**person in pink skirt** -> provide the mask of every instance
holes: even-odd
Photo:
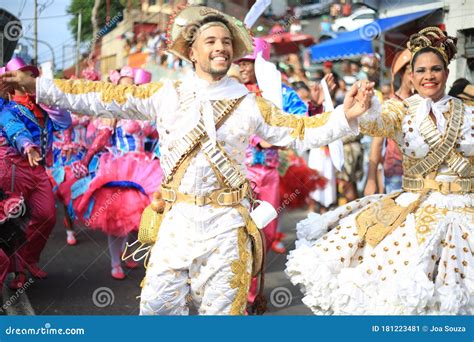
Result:
[[[87,188],[79,200],[76,207],[79,215],[88,228],[101,230],[107,234],[112,267],[111,274],[114,279],[125,279],[125,273],[122,267],[121,257],[126,242],[135,239],[135,233],[138,229],[141,213],[150,204],[152,194],[156,191],[161,183],[162,174],[159,161],[152,152],[145,152],[146,137],[152,135],[154,128],[151,122],[141,122],[133,120],[121,120],[103,119],[99,134],[106,134],[111,140],[107,152],[102,154],[98,161],[98,167],[93,179],[88,183]],[[151,74],[141,69],[133,69],[129,67],[125,67],[118,71],[112,71],[109,75],[109,79],[116,84],[141,84],[148,83],[151,79]],[[80,162],[73,166],[79,176],[87,175],[88,169]],[[137,267],[137,263],[128,259],[124,264],[129,268]]]

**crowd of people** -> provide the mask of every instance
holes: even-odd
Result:
[[[446,95],[447,68],[456,51],[456,40],[437,28],[428,28],[411,37],[407,48],[395,56],[388,84],[379,84],[377,56],[365,56],[359,61],[325,62],[315,74],[306,73],[301,57],[292,53],[274,64],[269,43],[250,36],[235,18],[209,8],[186,7],[178,15],[181,26],[171,26],[167,49],[179,63],[193,69],[179,80],[154,80],[147,70],[125,66],[101,76],[93,68],[85,71],[82,79],[52,80],[41,77],[39,69],[14,56],[0,71],[0,224],[9,226],[7,244],[0,246],[0,285],[9,271],[16,273],[8,286],[19,290],[26,282],[26,271],[38,279],[48,276],[39,266],[40,255],[56,222],[56,202],[63,206],[66,244],[78,244],[76,228],[100,230],[107,235],[113,279],[126,279],[124,268],[139,267],[130,247],[148,233],[151,239],[146,276],[142,283],[140,314],[188,314],[191,304],[199,314],[238,314],[265,312],[263,293],[266,253],[287,253],[287,245],[275,214],[298,208],[310,211],[308,218],[298,223],[296,248],[289,253],[286,273],[294,284],[301,284],[305,304],[318,314],[472,314],[474,290],[472,165],[473,143],[473,85],[460,78]],[[153,37],[141,38],[129,46],[130,53],[149,48],[157,62],[163,65],[161,32]]]

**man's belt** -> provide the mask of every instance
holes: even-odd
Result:
[[[451,181],[437,181],[432,179],[420,178],[414,178],[406,176],[403,176],[402,181],[402,186],[403,190],[413,192],[419,192],[425,190],[432,190],[441,192],[443,194],[462,194],[469,193],[473,192],[474,188],[474,178],[461,178]]]
[[[183,202],[200,206],[210,205],[219,206],[233,206],[239,204],[246,196],[248,189],[247,184],[244,184],[243,186],[237,189],[228,188],[216,190],[205,196],[197,196],[189,194],[184,194],[179,192],[175,189],[168,188],[163,186],[161,188],[161,193],[163,200],[170,203]]]

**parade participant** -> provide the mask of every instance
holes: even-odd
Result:
[[[165,201],[166,205],[156,241],[152,249],[141,295],[140,314],[184,315],[189,313],[189,307],[193,305],[199,314],[244,314],[251,275],[256,275],[260,269],[263,253],[260,235],[250,215],[262,224],[271,213],[257,209],[249,215],[248,188],[244,159],[250,136],[256,134],[273,145],[283,146],[298,140],[309,147],[323,145],[353,131],[352,122],[367,109],[373,94],[373,85],[354,86],[348,94],[344,105],[332,112],[313,118],[285,114],[269,102],[248,92],[244,86],[225,76],[233,60],[241,58],[252,51],[252,38],[241,21],[208,7],[187,7],[176,16],[169,32],[169,51],[193,65],[195,72],[177,82],[153,83],[142,86],[115,85],[99,82],[34,79],[21,72],[6,73],[0,79],[16,87],[26,87],[37,92],[38,100],[97,116],[109,111],[121,119],[156,120],[160,138],[161,164],[164,175],[160,195]]]
[[[162,177],[159,159],[154,159],[154,154],[145,151],[146,136],[154,129],[148,121],[121,120],[104,120],[102,129],[108,128],[111,133],[111,143],[107,152],[100,156],[94,178],[90,181],[77,206],[79,217],[84,220],[88,228],[101,230],[107,234],[111,263],[111,274],[114,279],[122,280],[126,276],[121,264],[121,256],[127,240],[135,240],[133,232],[137,231],[141,214],[150,203],[152,194],[158,189]],[[127,66],[122,68],[119,72],[114,70],[108,75],[113,84],[123,85],[144,84],[151,80],[151,74],[141,69],[134,70]],[[137,263],[128,258],[125,264],[128,268],[137,268]],[[87,169],[79,161],[77,169]],[[85,176],[89,170],[80,175]]]
[[[403,191],[389,195],[373,195],[348,204],[320,217],[308,219],[299,223],[297,248],[290,253],[287,270],[292,282],[303,286],[305,295],[303,301],[317,314],[387,314],[408,315],[431,314],[474,314],[474,285],[472,278],[474,269],[473,210],[473,146],[472,109],[461,100],[445,95],[449,63],[456,53],[456,38],[449,37],[437,27],[428,27],[411,36],[408,46],[412,54],[410,65],[413,85],[418,93],[402,101],[388,100],[382,107],[374,100],[368,112],[359,118],[359,127],[364,134],[389,137],[398,142],[403,154]],[[319,239],[327,228],[334,228]]]
[[[21,273],[23,269],[22,265],[19,259],[15,254],[17,250],[25,240],[24,231],[27,222],[27,218],[23,196],[0,189],[0,275],[0,286],[2,286],[9,271],[12,271]],[[18,282],[11,282],[8,286],[12,289],[17,289],[24,285],[24,280],[19,277],[15,277]]]
[[[459,98],[466,101],[470,101],[471,104],[474,100],[474,85],[471,84],[467,79],[461,78],[455,81],[452,86],[449,92],[449,95],[455,97]]]
[[[40,255],[55,224],[56,216],[54,198],[51,185],[44,167],[51,164],[52,158],[51,150],[54,130],[67,128],[71,121],[69,112],[56,110],[36,104],[35,96],[18,88],[16,88],[10,102],[6,104],[0,116],[3,123],[0,134],[3,138],[3,143],[0,147],[0,155],[4,168],[0,183],[0,187],[9,190],[13,183],[13,192],[24,196],[26,206],[31,209],[31,218],[26,231],[27,241],[18,252],[25,266],[34,277],[45,278],[48,274],[38,267]],[[20,57],[14,57],[5,66],[6,72],[21,72],[33,79],[39,76],[39,71],[35,66],[27,65]],[[24,282],[25,277],[24,273],[19,273],[12,283],[20,284]]]
[[[90,121],[89,117],[81,114],[72,113],[71,116],[72,121],[70,127],[63,131],[55,132],[53,144],[53,163],[52,167],[48,169],[48,174],[53,185],[53,191],[57,198],[62,202],[64,211],[64,225],[66,229],[66,243],[71,246],[78,244],[74,227],[74,223],[76,215],[71,197],[71,183],[70,181],[63,184],[66,179],[74,181],[74,176],[71,169],[65,167],[83,159],[87,152],[87,149],[91,144],[93,140],[87,134]],[[82,71],[82,76],[86,79],[91,81],[100,80],[100,76],[91,65]],[[68,176],[66,171],[71,172]]]
[[[384,184],[384,189],[378,189],[378,193],[389,193],[400,190],[402,186],[402,176],[403,172],[402,165],[402,156],[397,144],[393,139],[387,139],[380,137],[374,137],[371,144],[367,181],[364,192],[365,196],[376,193],[377,187],[378,166],[382,159],[382,150],[384,142],[386,142],[385,150],[385,154],[383,162]],[[411,53],[407,48],[396,55],[392,64],[392,82],[391,86],[392,92],[392,98],[396,100],[401,101],[413,95],[411,76],[411,70],[409,66],[411,58]]]
[[[278,171],[279,161],[279,154],[278,147],[272,145],[257,135],[253,135],[250,139],[250,143],[247,149],[246,154],[247,176],[250,181],[256,199],[268,202],[275,208],[280,207],[280,176]],[[255,61],[259,53],[261,53],[262,58],[268,62],[270,58],[270,44],[260,38],[253,39],[254,47],[253,54],[248,55],[237,61],[240,69],[240,77],[241,81],[249,91],[255,93],[256,96],[262,96],[262,90],[257,82],[256,67]],[[282,84],[281,88],[283,109],[287,113],[306,115],[307,107],[292,88]],[[263,229],[267,251],[272,250],[277,253],[285,253],[286,250],[282,242],[283,234],[277,232],[278,224],[278,219],[273,220]],[[253,277],[248,296],[249,303],[253,303],[257,295],[258,281],[256,277]]]
[[[247,176],[251,182],[257,199],[269,202],[274,208],[278,208],[280,204],[279,189],[280,177],[277,169],[279,165],[279,158],[278,147],[270,144],[260,137],[255,135],[250,138],[250,143],[246,153]],[[255,38],[253,54],[245,56],[241,59],[237,61],[240,69],[240,79],[249,91],[254,93],[258,96],[262,96],[262,92],[257,82],[257,78],[255,68],[255,60],[260,52],[264,60],[269,61],[270,57],[270,44],[264,40],[259,38]],[[292,88],[282,84],[283,109],[286,113],[305,115],[307,111],[307,107]],[[265,237],[267,248],[279,253],[284,253],[285,250],[280,241],[276,240],[277,232],[278,220],[274,219],[263,230]]]

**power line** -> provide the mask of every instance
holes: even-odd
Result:
[[[58,48],[62,48],[63,45],[70,43],[74,41],[74,39],[75,38],[71,37],[70,38],[54,46],[53,49],[56,53],[56,51]],[[39,57],[46,55],[46,54],[50,52],[47,51],[40,54]]]
[[[64,17],[70,16],[73,14],[66,14],[62,15],[57,15],[51,16],[39,17],[38,20],[44,19],[48,19]],[[19,20],[25,21],[34,20],[34,18],[22,18]]]
[[[22,4],[20,4],[20,9],[18,13],[18,18],[20,18],[22,13],[23,13],[24,9],[26,5],[26,0],[22,0]]]

